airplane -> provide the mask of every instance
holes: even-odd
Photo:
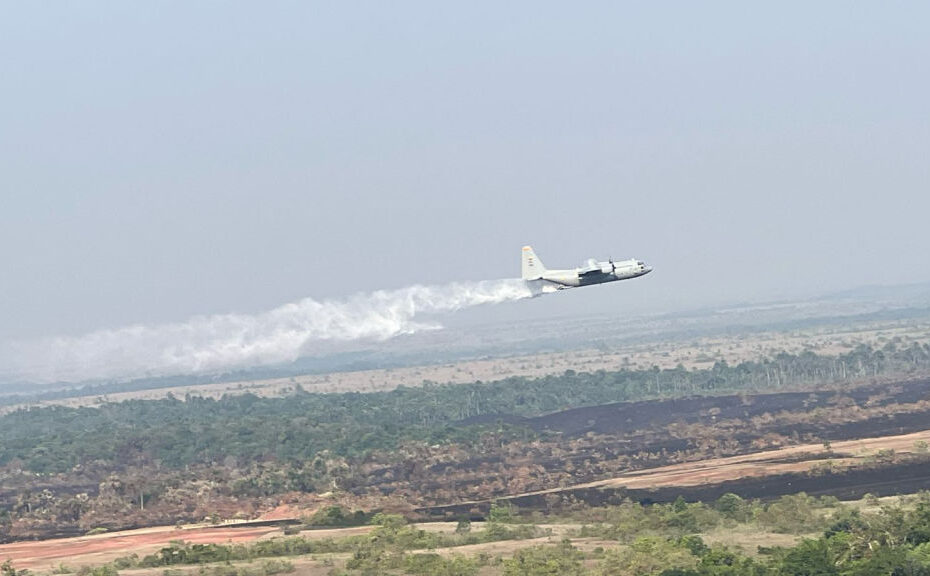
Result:
[[[547,270],[530,245],[522,248],[522,278],[532,287],[538,290],[539,294],[572,288],[634,278],[645,275],[652,271],[652,267],[648,266],[643,262],[633,259],[615,262],[611,259],[605,262],[600,262],[590,258],[583,267],[566,270]]]

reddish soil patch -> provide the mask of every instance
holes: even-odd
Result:
[[[119,557],[135,553],[141,556],[153,553],[166,546],[173,540],[182,540],[192,543],[202,543],[249,542],[279,530],[276,526],[248,527],[223,526],[181,529],[170,527],[159,527],[88,536],[40,541],[19,542],[0,545],[0,559],[12,559],[16,568],[50,568],[62,562],[74,567],[84,564],[101,564]]]

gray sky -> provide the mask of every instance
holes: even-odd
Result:
[[[531,242],[548,267],[574,267],[587,257],[641,258],[657,268],[643,279],[498,306],[480,316],[513,318],[592,312],[614,314],[812,293],[861,285],[930,281],[930,105],[930,4],[919,2],[550,3],[268,2],[4,2],[0,12],[0,339],[33,338],[227,312],[256,313],[307,296],[323,300],[383,288],[518,276],[520,246]]]

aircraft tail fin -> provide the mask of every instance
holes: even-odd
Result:
[[[532,280],[541,278],[545,271],[546,270],[543,264],[536,255],[531,246],[524,246],[522,250],[522,278],[525,280]]]

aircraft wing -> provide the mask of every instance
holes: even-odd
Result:
[[[578,268],[578,276],[586,276],[599,274],[603,273],[600,263],[593,259],[589,259],[582,268]]]

